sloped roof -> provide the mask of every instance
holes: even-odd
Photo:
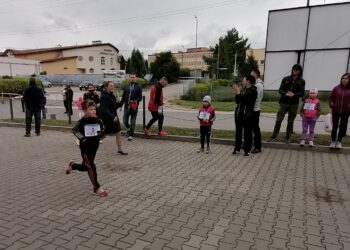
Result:
[[[9,52],[10,52],[16,56],[17,55],[24,55],[29,54],[46,52],[53,51],[59,51],[75,49],[91,47],[106,46],[106,45],[109,46],[113,47],[119,54],[119,50],[113,45],[109,43],[102,43],[98,44],[81,45],[69,46],[55,47],[47,48],[33,49],[21,50],[11,49],[7,49],[1,54],[5,55]]]
[[[79,56],[72,56],[68,57],[62,57],[51,59],[39,61],[42,63],[46,63],[58,61],[65,60],[74,59],[78,57]]]

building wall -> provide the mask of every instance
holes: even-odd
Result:
[[[42,70],[47,72],[47,74],[80,74],[82,73],[81,70],[77,69],[77,59],[75,58],[71,58],[71,59],[55,61],[51,62],[42,63]]]
[[[50,51],[48,52],[42,52],[29,54],[23,55],[16,55],[16,58],[21,58],[26,59],[35,60],[39,61],[52,59],[60,57],[62,57],[62,53],[59,51]]]
[[[248,49],[246,53],[246,57],[247,56],[252,54],[254,57],[256,61],[257,59],[259,71],[261,72],[261,76],[262,75],[264,71],[265,61],[265,49]]]
[[[22,76],[26,75],[39,74],[40,72],[40,64],[38,61],[21,59],[8,57],[0,57],[0,76]]]

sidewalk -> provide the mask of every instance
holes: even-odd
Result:
[[[257,249],[350,249],[350,182],[349,155],[275,149],[266,149],[263,153],[249,157],[231,155],[232,146],[213,145],[211,154],[196,154],[199,144],[140,139],[124,143],[128,156],[120,156],[115,153],[115,139],[108,136],[101,145],[96,160],[100,183],[110,192],[108,197],[100,198],[92,194],[87,173],[73,173],[67,176],[63,172],[63,166],[71,159],[80,160],[79,152],[72,134],[45,130],[40,137],[23,138],[23,128],[10,128],[2,127],[0,131],[2,157],[0,157],[0,218],[0,249],[167,249]]]

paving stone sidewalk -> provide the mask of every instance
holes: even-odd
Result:
[[[66,176],[63,171],[64,166],[71,158],[80,161],[79,150],[72,135],[64,132],[44,131],[41,136],[23,137],[24,129],[0,127],[0,249],[167,249],[209,249],[350,249],[350,155],[274,149],[265,149],[262,154],[245,157],[241,155],[231,155],[232,147],[221,145],[213,145],[211,154],[196,154],[199,144],[139,139],[124,143],[128,156],[116,155],[114,138],[107,137],[101,145],[96,158],[99,181],[109,193],[108,197],[100,198],[93,194],[87,173],[76,173]]]

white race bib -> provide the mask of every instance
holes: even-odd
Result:
[[[315,110],[315,108],[316,104],[314,103],[308,102],[304,104],[304,110]]]
[[[85,138],[86,137],[90,137],[97,136],[99,131],[101,131],[101,129],[99,124],[86,124],[84,127]]]
[[[199,119],[209,120],[210,116],[210,113],[209,112],[201,111],[199,115]]]

